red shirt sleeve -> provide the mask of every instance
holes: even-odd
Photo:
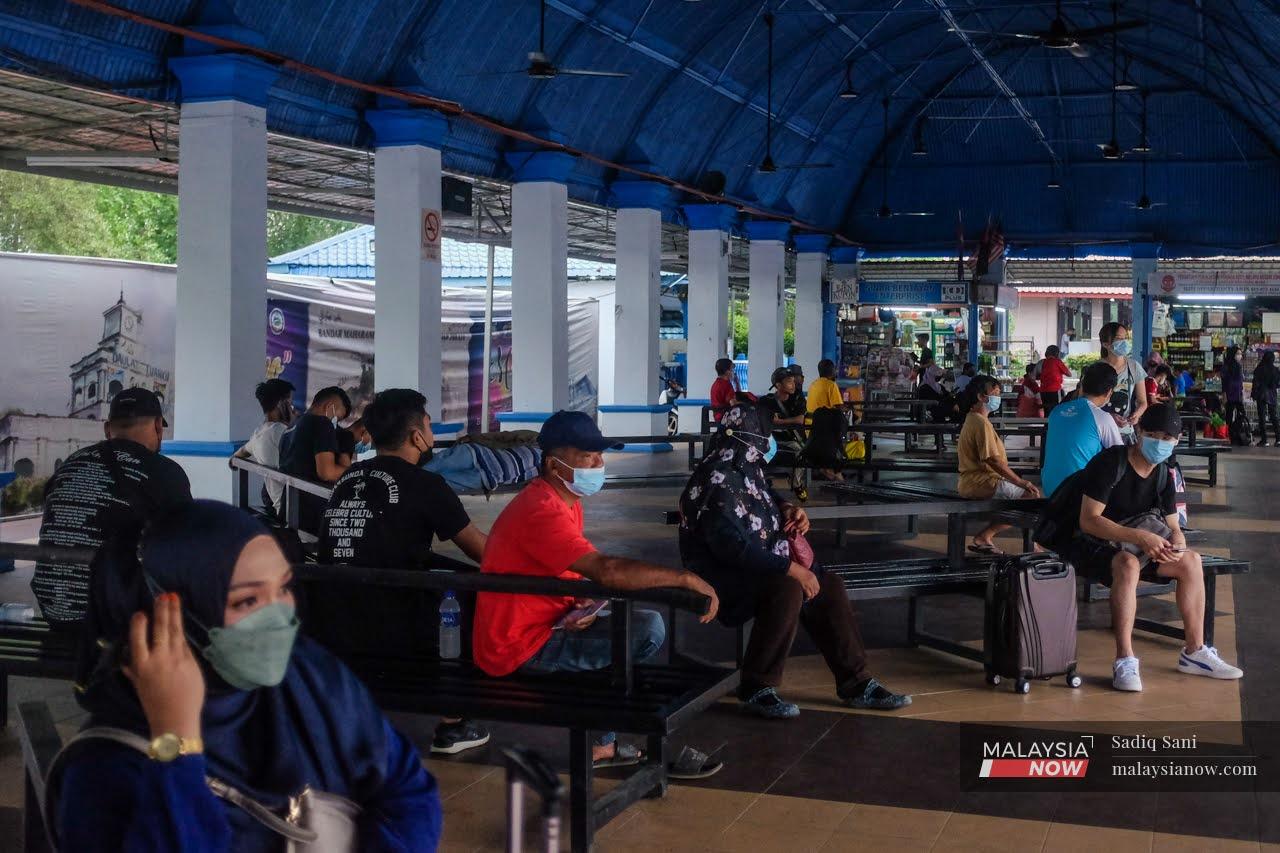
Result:
[[[717,378],[711,387],[710,398],[712,408],[720,409],[730,407],[734,402],[735,398],[735,394],[732,384],[723,378]]]

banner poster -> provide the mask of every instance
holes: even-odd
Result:
[[[174,426],[176,277],[174,266],[91,259],[0,253],[0,408],[0,471],[15,471],[23,478],[45,478],[74,451],[101,440],[110,398],[125,387],[142,386],[160,396],[167,419]],[[372,397],[374,386],[374,288],[371,282],[270,275],[265,296],[264,377],[281,377],[296,386],[294,404],[303,410],[318,389],[335,384],[347,390],[358,413]],[[481,403],[486,384],[490,400],[490,430],[497,429],[496,414],[512,410],[511,291],[495,292],[491,360],[487,384],[483,377],[484,290],[444,288],[442,295],[442,415],[445,422],[463,422],[469,432],[480,431]],[[569,299],[569,406],[595,415],[597,402],[598,312],[594,298]],[[243,392],[252,401],[253,387]]]

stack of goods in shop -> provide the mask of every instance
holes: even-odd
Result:
[[[898,347],[879,347],[868,352],[863,378],[866,387],[873,391],[887,391],[904,395],[909,394],[914,388],[914,365],[908,350]]]

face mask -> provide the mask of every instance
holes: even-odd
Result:
[[[750,436],[756,438],[767,438],[767,446],[763,453],[763,460],[766,465],[773,459],[777,452],[778,448],[776,440],[772,434],[765,436],[734,429],[728,429],[725,434],[736,439],[749,446],[756,446],[751,442],[739,436]]]
[[[358,442],[355,447],[355,454],[358,456],[370,452],[373,448],[371,444],[367,442]]]
[[[1000,408],[1002,401],[1001,397],[993,395],[987,397],[985,405],[989,413],[994,413]]]
[[[285,676],[300,623],[291,604],[273,603],[257,610],[230,626],[208,629],[209,643],[200,651],[216,672],[231,686],[241,690],[247,690],[278,685]]]
[[[574,468],[556,458],[554,461],[573,471],[573,480],[566,480],[558,474],[557,475],[568,490],[579,497],[588,497],[596,494],[601,491],[605,484],[605,467],[593,468]]]
[[[1129,339],[1113,341],[1109,347],[1110,351],[1122,357],[1126,357],[1131,353],[1132,345]]]
[[[1172,455],[1176,442],[1157,439],[1149,436],[1143,436],[1141,448],[1144,457],[1151,463],[1157,465],[1164,462]]]
[[[336,429],[338,426],[339,419],[335,416],[331,416],[329,419],[332,426]]]
[[[764,461],[766,464],[772,461],[778,450],[778,446],[775,438],[770,434],[768,441],[768,447],[763,456]]]

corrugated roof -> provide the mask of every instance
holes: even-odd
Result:
[[[374,279],[376,244],[374,226],[364,225],[291,252],[269,259],[269,271],[289,274]],[[442,278],[447,279],[474,279],[487,277],[487,245],[444,238],[442,242]],[[567,270],[570,279],[612,279],[616,276],[615,265],[597,261],[569,258]],[[509,279],[512,274],[512,249],[498,245],[495,249],[494,270],[495,279]]]
[[[1097,147],[1112,134],[1110,39],[1092,39],[1087,59],[997,34],[1043,32],[1055,14],[1052,3],[816,0],[776,8],[772,157],[781,165],[828,161],[833,167],[761,173],[766,106],[768,41],[761,0],[724,0],[702,4],[646,0],[547,0],[546,50],[560,66],[628,72],[626,80],[567,76],[540,82],[520,72],[537,43],[539,3],[509,0],[106,0],[142,16],[190,26],[208,9],[225,7],[261,36],[268,50],[362,82],[421,83],[426,92],[518,129],[552,128],[594,156],[625,162],[643,155],[663,174],[691,184],[722,171],[729,195],[797,215],[874,247],[945,247],[953,243],[958,212],[974,237],[988,216],[1002,219],[1009,242],[1141,241],[1238,250],[1275,243],[1280,235],[1280,6],[1266,0],[1202,3],[1168,0],[1124,3],[1120,15],[1144,24],[1118,36],[1121,69],[1148,92],[1148,195],[1161,206],[1139,212],[1141,156],[1104,162]],[[170,104],[178,92],[166,64],[183,43],[147,25],[48,0],[0,0],[0,67]],[[287,70],[270,93],[269,129],[323,143],[368,148],[372,139],[359,113],[372,102],[368,92]],[[458,120],[444,148],[445,168],[491,179],[510,177],[500,152],[509,141]],[[571,177],[570,192],[580,202],[607,203],[610,171],[584,159]],[[1141,98],[1130,92],[1119,97],[1116,136],[1126,150],[1139,141]],[[1071,29],[1109,24],[1108,3],[1080,0],[1062,6]],[[888,203],[894,211],[929,211],[936,216],[879,218],[882,150],[888,157]],[[838,99],[847,57],[861,99]],[[913,157],[914,129],[922,117],[927,156]],[[1055,158],[1065,190],[1044,189]],[[25,146],[36,146],[51,129],[36,121]],[[967,43],[947,26],[950,17],[973,34]],[[891,96],[886,145],[880,97]],[[3,121],[25,127],[21,115]]]

